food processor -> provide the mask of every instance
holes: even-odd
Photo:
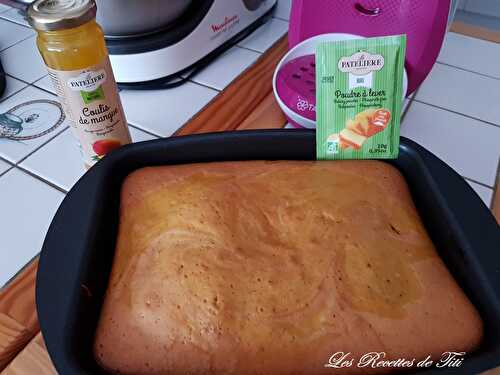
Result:
[[[193,74],[226,50],[248,35],[267,20],[271,15],[271,10],[278,0],[201,0],[189,2],[183,13],[160,30],[154,32],[144,29],[140,35],[107,35],[106,39],[112,66],[117,82],[124,88],[154,88],[174,85],[187,79],[187,75]],[[98,19],[110,19],[98,11]],[[106,32],[107,22],[102,24]],[[170,1],[160,1],[157,3],[170,3]],[[179,11],[183,8],[179,3]]]
[[[407,95],[413,93],[428,75],[437,58],[443,42],[450,13],[451,0],[410,1],[404,0],[315,0],[292,0],[288,38],[290,50],[279,63],[273,78],[273,89],[278,103],[292,126],[302,128],[315,128],[316,111],[315,82],[315,70],[312,66],[316,45],[321,42],[330,42],[347,39],[406,34],[407,38],[405,73],[402,91]]]
[[[107,0],[97,0],[97,21],[103,28],[112,66],[116,80],[121,87],[132,89],[152,89],[172,87],[181,84],[222,53],[247,36],[271,17],[271,11],[278,0]],[[24,6],[32,2],[28,0],[17,0],[17,6]]]

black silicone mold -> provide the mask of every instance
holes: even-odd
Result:
[[[311,160],[315,158],[315,135],[314,131],[286,130],[207,134],[157,140],[130,145],[113,152],[88,172],[72,189],[62,203],[49,229],[42,250],[37,278],[37,308],[42,331],[51,357],[60,375],[102,374],[92,355],[92,341],[111,267],[117,230],[120,188],[125,177],[134,170],[146,166],[232,160]],[[464,180],[448,166],[416,143],[402,138],[399,159],[390,162],[402,172],[410,187],[413,198],[426,227],[446,264],[479,311],[485,323],[485,337],[480,349],[469,356],[460,368],[428,369],[418,374],[473,374],[500,365],[500,230],[490,211]]]

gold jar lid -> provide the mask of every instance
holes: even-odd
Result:
[[[35,0],[29,7],[27,13],[28,21],[35,30],[47,31],[53,31],[74,28],[84,24],[96,17],[96,4],[94,0]]]

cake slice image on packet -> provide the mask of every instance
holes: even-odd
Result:
[[[400,123],[403,95],[403,86],[406,43],[406,35],[327,42],[318,45],[316,52],[317,123],[316,129],[317,160],[346,159],[389,159],[398,157],[399,149]]]

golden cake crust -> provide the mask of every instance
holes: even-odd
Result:
[[[384,373],[391,369],[347,368],[336,370],[324,366],[333,353],[345,352],[356,358],[369,351],[386,352],[388,358],[436,358],[446,351],[471,351],[482,338],[482,321],[439,257],[417,213],[405,181],[398,171],[386,163],[373,161],[312,162],[297,161],[253,161],[200,164],[144,168],[132,173],[122,187],[119,230],[114,263],[96,334],[94,352],[99,363],[108,370],[122,374],[184,374],[290,375],[328,374],[339,370],[344,374]]]

